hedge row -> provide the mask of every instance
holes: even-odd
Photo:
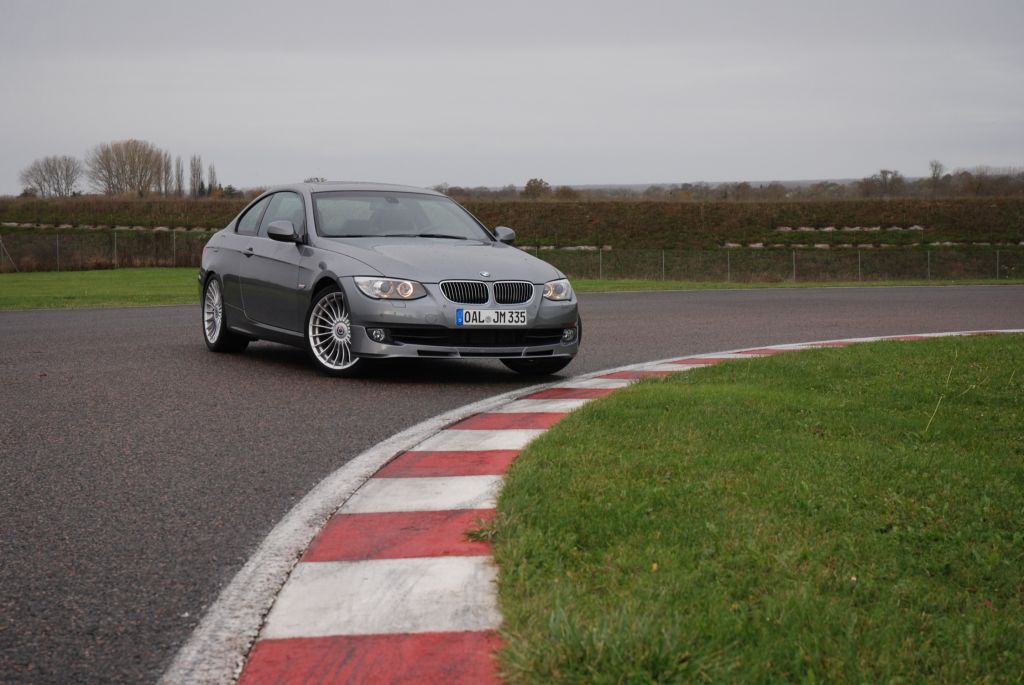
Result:
[[[563,246],[599,244],[622,248],[714,248],[729,243],[749,243],[836,242],[835,237],[818,240],[822,233],[787,236],[774,230],[779,227],[897,227],[923,226],[926,230],[904,235],[898,242],[913,241],[1004,244],[1024,242],[1024,199],[1001,198],[997,199],[941,199],[851,200],[795,202],[701,203],[643,201],[533,202],[470,202],[465,205],[488,226],[507,225],[516,229],[521,243]],[[0,221],[43,224],[214,227],[226,225],[245,204],[241,199],[171,199],[122,200],[90,197],[61,200],[0,199]],[[851,242],[858,242],[856,233],[850,235]]]
[[[762,203],[581,202],[483,203],[466,205],[487,225],[508,225],[516,229],[522,244],[582,245],[602,244],[617,247],[684,248],[713,248],[727,243],[860,242],[894,241],[900,235],[901,241],[1018,243],[1024,239],[1024,199],[976,199],[930,200],[903,199]],[[924,226],[924,232],[831,233],[778,233],[777,227],[903,227]]]

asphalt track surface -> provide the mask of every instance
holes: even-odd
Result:
[[[198,306],[121,309],[11,312],[0,315],[0,683],[151,682],[158,678],[211,603],[277,521],[322,478],[375,443],[426,418],[473,401],[532,384],[494,362],[424,361],[385,365],[366,378],[345,381],[318,375],[299,350],[259,342],[240,355],[209,354],[201,340]],[[1024,286],[970,286],[588,294],[580,298],[585,327],[583,351],[564,376],[649,360],[743,347],[845,337],[1000,328],[1024,328]]]

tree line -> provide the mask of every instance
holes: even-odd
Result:
[[[939,160],[929,162],[930,175],[925,177],[909,179],[897,170],[881,169],[873,175],[850,181],[823,181],[797,184],[776,182],[764,183],[739,182],[733,183],[686,183],[651,185],[644,189],[626,187],[584,188],[565,186],[553,187],[542,178],[531,178],[521,189],[513,184],[498,188],[438,185],[433,188],[459,200],[625,200],[692,201],[696,202],[867,199],[985,197],[1024,197],[1024,169],[981,166],[949,172]]]
[[[187,182],[185,166],[181,156],[174,157],[168,152],[147,141],[130,139],[98,144],[86,154],[84,161],[68,155],[44,157],[33,161],[20,174],[24,197],[69,197],[81,194],[81,183],[86,180],[93,191],[107,195],[135,195],[141,198],[151,194],[192,198],[241,196],[241,192],[230,185],[224,187],[219,183],[214,163],[205,168],[200,155],[194,154],[189,160]]]

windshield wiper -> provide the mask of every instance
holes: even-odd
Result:
[[[437,238],[448,239],[465,240],[468,238],[461,236],[447,234],[433,233],[419,233],[414,237],[424,237]]]

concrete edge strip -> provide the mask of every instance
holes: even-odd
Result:
[[[206,612],[202,620],[161,678],[160,683],[234,683],[244,667],[246,656],[257,638],[267,613],[302,554],[329,518],[375,473],[396,455],[413,447],[453,423],[473,415],[487,412],[521,397],[552,387],[569,385],[611,374],[665,365],[679,359],[679,355],[665,359],[626,365],[580,375],[566,380],[530,386],[460,407],[422,422],[361,453],[322,480],[278,523]],[[923,338],[990,333],[1022,333],[1024,328],[862,337],[740,348],[728,351],[690,355],[696,358],[734,354],[753,349],[800,350],[828,343],[855,343],[894,339],[910,335]]]

